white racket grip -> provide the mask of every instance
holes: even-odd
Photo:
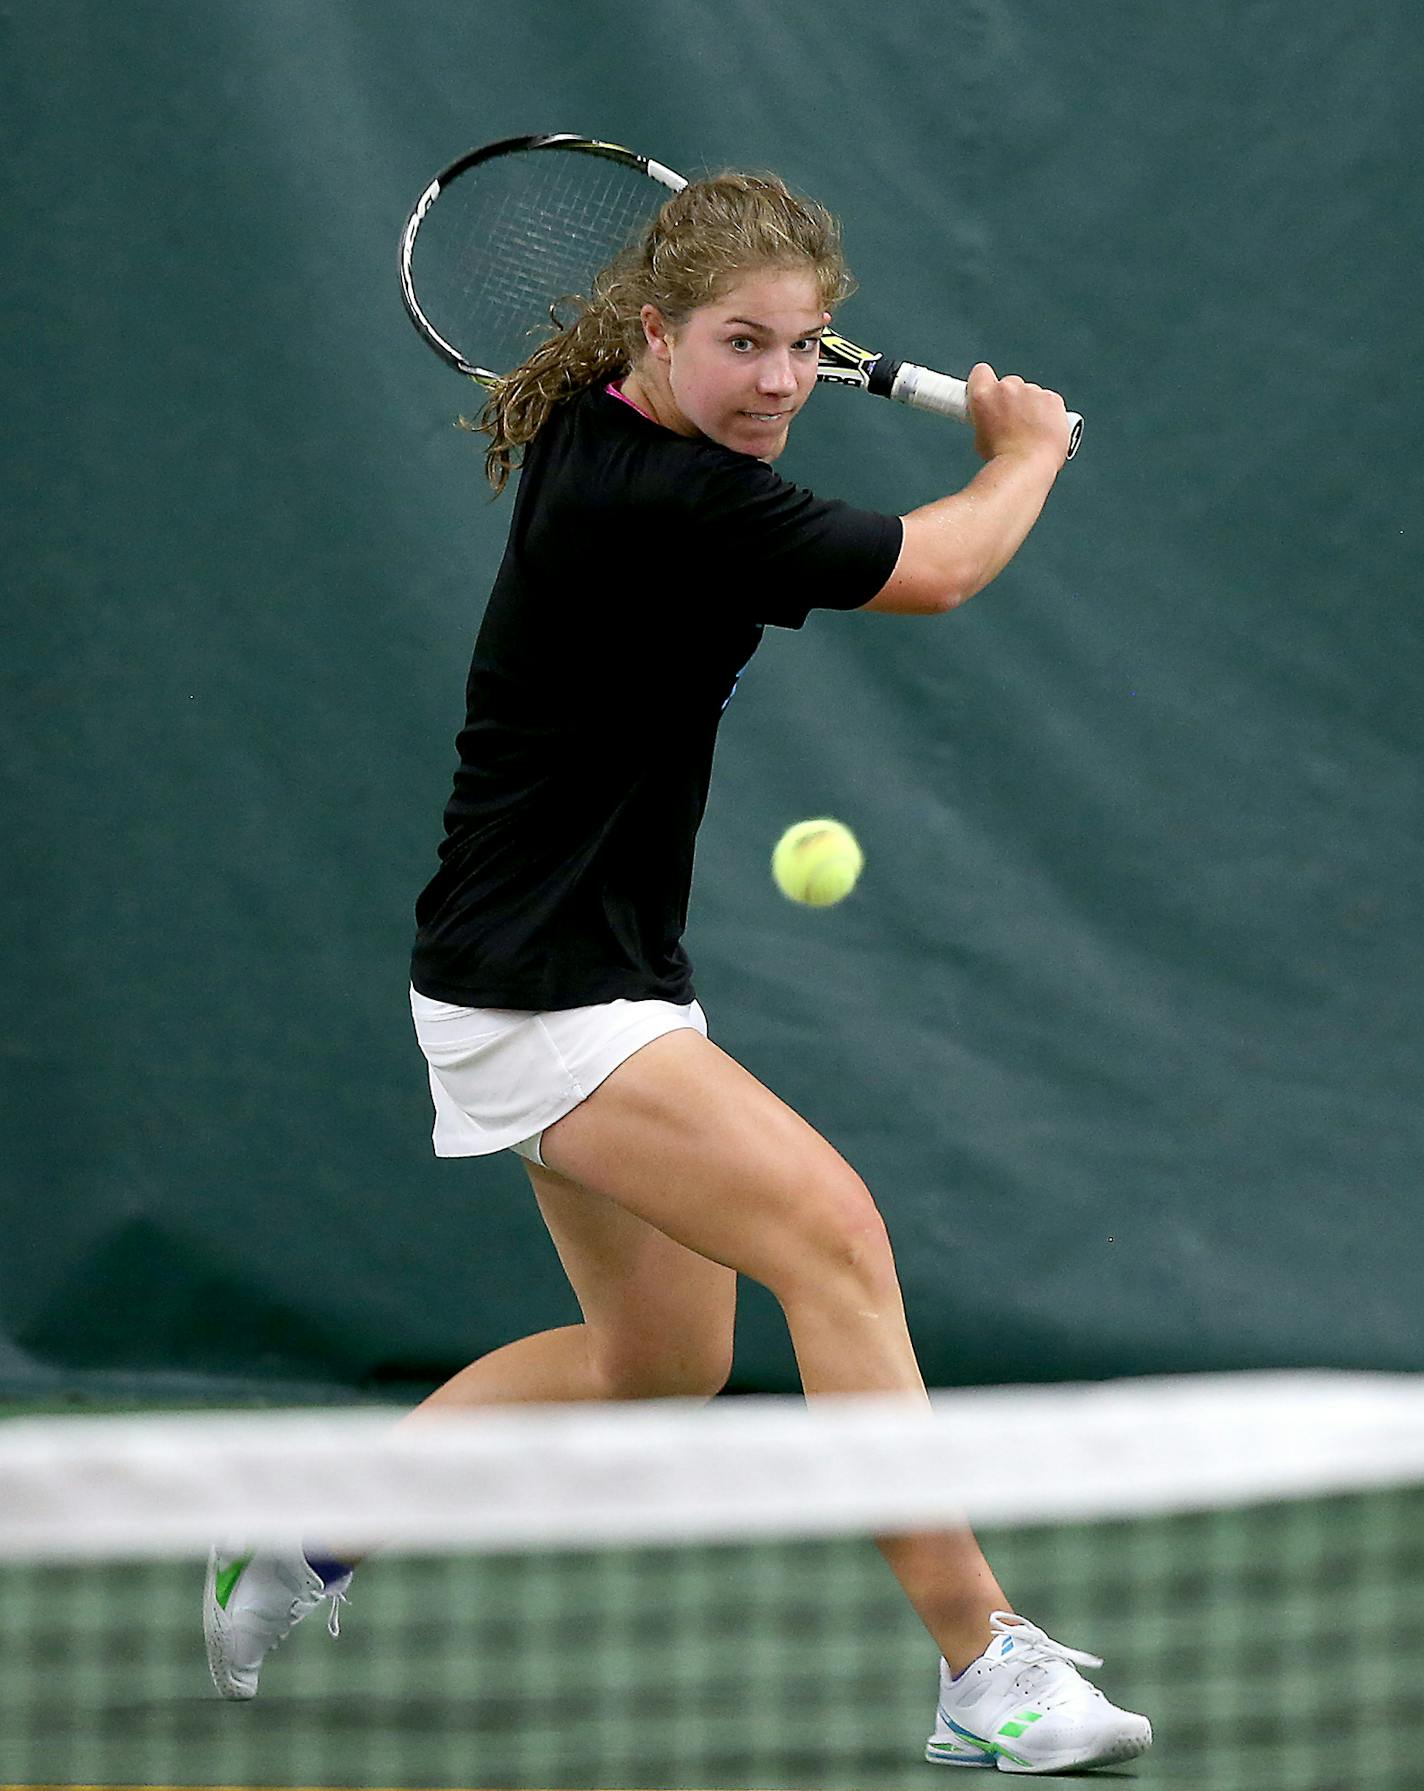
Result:
[[[896,372],[889,396],[895,400],[913,407],[949,417],[964,424],[969,422],[969,407],[967,387],[964,381],[909,362],[903,362]]]
[[[896,401],[968,424],[971,420],[967,388],[964,381],[906,361],[901,364],[894,377],[890,395]],[[1082,436],[1083,422],[1081,415],[1069,411],[1070,440],[1066,458],[1071,459],[1076,453]]]

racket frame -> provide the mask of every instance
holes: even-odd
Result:
[[[603,157],[644,175],[674,194],[688,184],[686,178],[660,163],[614,143],[566,132],[529,134],[500,140],[473,149],[452,162],[431,181],[413,207],[402,230],[399,246],[399,275],[402,300],[413,325],[442,360],[466,376],[490,387],[503,376],[500,372],[469,361],[453,344],[440,334],[421,307],[415,291],[413,271],[414,246],[420,226],[445,187],[476,165],[507,154],[552,149],[573,150]]]

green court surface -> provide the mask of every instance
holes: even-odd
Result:
[[[378,1557],[361,1568],[335,1641],[317,1612],[267,1663],[260,1697],[245,1705],[218,1701],[209,1683],[199,1625],[200,1564],[0,1569],[0,1780],[7,1784],[328,1787],[667,1788],[862,1791],[931,1785],[946,1771],[920,1759],[934,1711],[935,1655],[869,1540],[451,1559]],[[1027,1615],[1065,1642],[1101,1653],[1108,1664],[1093,1677],[1116,1701],[1149,1714],[1158,1738],[1149,1756],[1098,1776],[1194,1791],[1371,1791],[1424,1785],[1419,1678],[1424,1659],[1423,1494],[1384,1493],[1229,1513],[986,1534],[990,1560]]]

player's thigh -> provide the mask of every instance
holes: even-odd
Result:
[[[694,1030],[682,1029],[658,1038],[631,1056],[576,1108],[544,1132],[541,1147],[545,1163],[572,1180],[605,1196],[691,1250],[761,1281],[779,1293],[794,1292],[798,1276],[813,1279],[832,1258],[888,1254],[883,1225],[865,1186],[846,1162],[810,1125],[726,1053]]]
[[[737,1280],[734,1271],[693,1251],[616,1202],[546,1167],[526,1163],[539,1207],[586,1321],[591,1361],[612,1397],[659,1395],[710,1396],[724,1385],[731,1368]]]

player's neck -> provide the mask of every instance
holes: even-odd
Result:
[[[634,367],[622,381],[616,382],[620,391],[625,398],[661,426],[683,436],[696,437],[701,433],[682,413],[673,396],[665,371],[655,363],[649,364],[645,362]]]

